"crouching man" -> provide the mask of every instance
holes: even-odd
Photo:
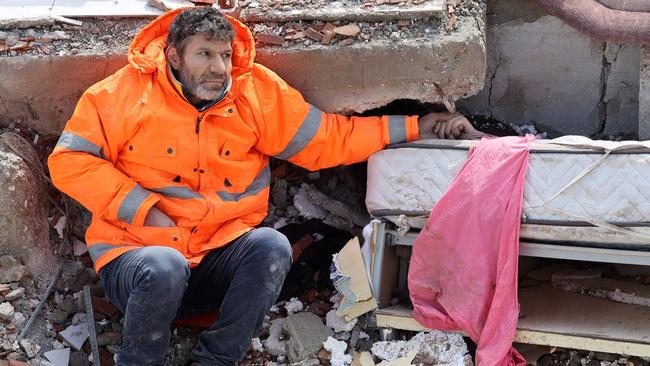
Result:
[[[269,157],[276,157],[311,170],[359,162],[388,144],[433,137],[434,126],[438,137],[452,137],[476,132],[463,117],[432,113],[419,119],[415,116],[349,117],[325,113],[304,101],[300,94],[267,68],[254,63],[255,51],[252,34],[242,23],[211,8],[194,8],[165,13],[144,28],[134,39],[128,53],[129,64],[85,91],[48,162],[54,185],[92,211],[93,219],[85,238],[108,299],[125,315],[123,340],[116,357],[118,365],[163,365],[169,341],[170,323],[176,318],[188,317],[219,309],[220,317],[200,335],[200,343],[193,353],[193,362],[200,365],[233,365],[243,357],[251,339],[280,290],[291,263],[291,247],[286,237],[271,228],[256,228],[267,214],[270,180]]]

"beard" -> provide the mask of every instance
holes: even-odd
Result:
[[[181,64],[178,71],[179,80],[183,86],[184,92],[189,94],[194,97],[203,100],[211,101],[220,97],[227,86],[228,82],[228,75],[208,72],[201,75],[192,75],[183,64]],[[222,82],[221,84],[215,83],[207,83],[208,80],[212,81],[217,80]]]

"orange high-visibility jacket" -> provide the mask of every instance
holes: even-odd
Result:
[[[267,68],[255,63],[254,38],[247,27],[235,19],[229,18],[236,31],[232,56],[232,85],[224,99],[204,111],[199,111],[185,100],[169,80],[164,50],[168,29],[178,11],[171,11],[161,16],[145,27],[133,40],[128,53],[129,64],[91,87],[84,93],[48,161],[53,184],[86,207],[94,216],[86,235],[86,241],[97,270],[126,251],[148,245],[167,246],[178,249],[194,267],[212,249],[223,246],[259,224],[267,214],[270,180],[269,155],[312,170],[363,161],[387,144],[415,140],[418,134],[416,116],[348,117],[325,113],[305,102],[300,94]],[[143,227],[146,214],[154,204],[177,223],[174,227]]]

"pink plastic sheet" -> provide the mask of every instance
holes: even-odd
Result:
[[[526,170],[528,162],[529,144],[534,136],[484,139],[471,149],[468,158],[446,193],[433,209],[425,226],[415,241],[408,277],[408,284],[414,308],[413,315],[419,323],[429,328],[465,332],[477,345],[476,362],[477,366],[508,365],[525,365],[525,360],[512,346],[519,313],[517,287],[519,232]]]

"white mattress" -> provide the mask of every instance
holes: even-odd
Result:
[[[632,244],[650,244],[650,227],[646,228],[650,222],[650,151],[644,143],[632,142],[623,143],[605,142],[593,142],[583,138],[567,137],[556,140],[543,140],[533,143],[529,160],[524,199],[522,238],[550,241],[559,239],[567,241]],[[385,217],[394,221],[402,214],[400,225],[407,224],[412,227],[422,227],[426,217],[447,189],[464,162],[472,142],[460,141],[431,140],[407,144],[378,152],[369,159],[366,204],[372,216]],[[610,224],[625,228],[621,229],[613,228]],[[608,149],[615,152],[605,154]]]

